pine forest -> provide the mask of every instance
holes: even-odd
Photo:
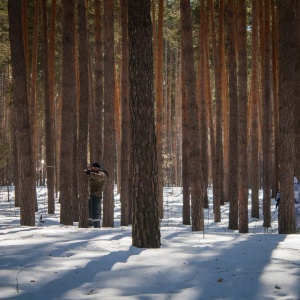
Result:
[[[35,226],[36,198],[36,186],[47,185],[48,214],[55,214],[55,200],[60,202],[60,223],[71,226],[76,220],[81,228],[88,228],[87,206],[88,192],[85,171],[92,162],[99,162],[109,173],[103,196],[103,227],[114,227],[114,188],[121,195],[121,226],[133,225],[133,244],[138,247],[160,247],[159,219],[163,218],[163,186],[183,187],[182,222],[194,231],[202,231],[204,226],[203,211],[208,205],[207,188],[213,187],[213,209],[215,222],[222,222],[221,207],[226,201],[230,204],[229,228],[248,234],[248,206],[253,218],[263,218],[263,228],[271,228],[270,201],[280,190],[281,200],[278,217],[279,233],[291,234],[296,232],[294,206],[293,178],[300,175],[300,92],[300,67],[300,2],[293,0],[105,0],[1,0],[0,8],[0,186],[15,186],[15,205],[20,208],[20,225]],[[263,190],[263,215],[259,215],[259,190]]]

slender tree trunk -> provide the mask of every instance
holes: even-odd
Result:
[[[130,193],[129,185],[131,176],[128,176],[131,156],[131,133],[130,118],[129,95],[129,74],[128,65],[129,61],[128,52],[128,0],[121,0],[121,17],[122,39],[122,74],[121,95],[122,117],[122,131],[121,154],[121,225],[125,226],[129,225],[131,219],[129,214],[130,202]]]
[[[214,187],[214,195],[213,199],[214,203],[214,218],[215,222],[221,222],[221,214],[220,207],[221,203],[224,203],[224,183],[223,156],[223,132],[222,125],[223,121],[222,110],[222,70],[223,66],[222,62],[222,58],[224,55],[224,1],[222,0],[220,2],[219,15],[218,48],[213,51],[214,56],[215,84],[216,117],[216,165]],[[213,29],[212,35],[215,36],[215,32]],[[216,44],[215,37],[212,43]],[[211,22],[215,21],[213,19]]]
[[[190,0],[181,0],[180,3],[181,28],[182,48],[182,55],[184,71],[185,85],[187,101],[189,109],[189,141],[190,145],[189,149],[191,192],[192,216],[192,231],[204,230],[203,207],[203,202],[206,189],[206,184],[204,180],[204,175],[201,168],[199,130],[198,111],[196,97],[196,78],[194,66],[194,58],[193,47],[192,30],[191,11]]]
[[[157,147],[158,174],[159,194],[159,217],[163,219],[163,156],[162,154],[163,150],[162,142],[163,118],[162,114],[163,110],[163,50],[163,17],[164,13],[163,0],[158,0],[158,15],[157,38],[157,50],[155,79],[156,97],[156,125]]]
[[[182,176],[183,198],[183,208],[182,217],[184,225],[190,225],[191,223],[190,190],[190,172],[189,149],[189,134],[188,111],[188,106],[186,92],[185,83],[185,79],[183,63],[182,54],[181,55],[181,64],[182,98]]]
[[[279,117],[278,82],[278,36],[277,19],[275,5],[274,1],[271,2],[272,16],[272,56],[273,86],[272,91],[273,89],[274,124],[274,164],[273,173],[272,196],[275,196],[278,191],[280,190],[279,185],[279,162],[278,164],[279,156],[279,152],[278,154],[279,148]],[[294,156],[299,158],[300,153],[299,154]],[[296,93],[298,95],[300,94]],[[299,139],[300,142],[300,136]],[[300,146],[299,149],[300,152]],[[299,174],[300,177],[300,171]]]
[[[238,140],[239,179],[238,189],[239,209],[239,233],[248,233],[248,172],[247,143],[248,132],[247,125],[248,108],[247,81],[247,35],[246,28],[247,24],[246,19],[246,0],[238,0],[238,7],[239,13],[238,24],[238,62],[239,96],[239,102],[238,107],[239,111]]]
[[[48,213],[54,213],[55,204],[54,193],[54,122],[53,99],[50,98],[50,76],[49,71],[50,65],[49,56],[48,33],[47,3],[47,0],[42,0],[42,11],[43,33],[43,59],[44,77],[45,111],[45,130],[46,138],[45,136],[46,146],[46,159],[47,181],[48,209]],[[53,65],[54,61],[51,62]]]
[[[258,24],[258,4],[257,0],[252,0],[252,55],[251,59],[252,63],[251,70],[251,100],[250,104],[251,116],[251,165],[250,163],[251,169],[250,175],[251,177],[251,186],[252,194],[251,192],[252,205],[251,218],[259,218],[259,181],[260,175],[259,168],[259,154],[258,119],[258,111],[259,89],[259,65],[258,61],[259,55],[259,47]]]
[[[89,49],[88,42],[87,17],[86,0],[78,0],[78,33],[79,39],[78,43],[79,53],[79,80],[80,88],[79,111],[79,126],[77,158],[77,172],[78,190],[79,222],[78,226],[81,228],[88,228],[89,225],[88,220],[88,187],[86,174],[83,170],[86,168],[87,164],[88,126],[88,116],[89,92],[89,62]]]
[[[272,135],[271,120],[271,111],[270,107],[272,107],[271,103],[270,84],[270,19],[270,4],[269,0],[265,0],[264,13],[265,14],[264,18],[265,24],[264,28],[265,32],[264,49],[261,50],[264,52],[264,57],[263,66],[264,70],[263,75],[264,89],[263,87],[262,102],[262,136],[263,158],[263,208],[264,222],[263,226],[267,228],[271,227],[271,162],[271,139]]]
[[[236,42],[236,22],[235,15],[236,5],[234,0],[229,0],[227,4],[228,38],[228,58],[229,86],[230,115],[229,120],[229,181],[228,179],[229,193],[230,208],[229,219],[229,229],[235,230],[238,229],[238,179],[236,175],[238,172],[238,163],[237,159],[238,155],[238,105],[237,82],[237,73]]]
[[[104,121],[104,151],[103,156],[104,164],[110,175],[107,180],[104,192],[103,205],[103,227],[114,227],[114,178],[115,172],[114,168],[115,156],[115,143],[114,110],[115,88],[115,83],[114,68],[115,64],[114,55],[114,0],[106,0],[104,3],[104,100],[105,98],[104,107],[105,114]]]
[[[50,113],[52,125],[52,129],[51,133],[52,135],[51,140],[52,144],[51,147],[51,151],[53,151],[52,160],[48,163],[52,163],[48,167],[47,172],[48,176],[53,177],[53,184],[52,182],[53,187],[48,186],[53,190],[53,201],[48,197],[48,214],[55,214],[55,198],[54,194],[55,188],[55,182],[58,180],[56,176],[56,167],[57,167],[55,158],[57,154],[55,144],[55,101],[56,97],[55,92],[55,42],[56,30],[55,32],[56,24],[56,0],[52,0],[51,13],[50,35],[49,40],[49,86],[50,108]]]
[[[95,104],[92,103],[92,96],[90,99],[90,115],[89,122],[90,144],[94,143],[94,147],[90,145],[91,153],[91,157],[92,161],[102,161],[103,157],[103,118],[104,120],[103,110],[103,50],[102,32],[101,5],[102,0],[95,0],[94,6],[95,14],[95,80]],[[94,113],[94,106],[96,109],[97,113]]]
[[[77,203],[74,199],[73,187],[74,163],[74,135],[69,133],[74,131],[74,112],[76,112],[76,76],[74,51],[75,41],[74,32],[75,4],[75,0],[63,0],[63,17],[62,54],[62,123],[61,142],[60,165],[60,199],[61,209],[60,222],[65,225],[73,225],[73,205]]]

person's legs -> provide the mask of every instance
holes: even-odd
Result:
[[[92,217],[93,225],[95,228],[99,228],[101,227],[100,225],[101,209],[100,204],[101,206],[101,198],[99,197],[91,197],[92,201]]]
[[[88,203],[89,207],[88,205],[89,217],[89,227],[93,226],[92,213],[92,200],[90,196]]]

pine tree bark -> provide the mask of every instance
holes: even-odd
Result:
[[[278,225],[280,234],[288,234],[295,233],[294,193],[293,188],[294,166],[294,157],[295,153],[294,148],[294,109],[295,105],[294,101],[295,97],[295,73],[296,51],[295,42],[297,39],[296,35],[298,34],[295,23],[295,14],[296,0],[288,0],[283,2],[279,0],[278,8],[279,60],[279,122],[279,137],[280,141],[279,146],[279,171],[281,198],[279,208]]]
[[[130,212],[130,192],[129,185],[131,176],[127,176],[130,174],[129,170],[131,155],[131,134],[130,117],[129,94],[129,65],[128,38],[128,0],[121,0],[120,4],[121,6],[121,20],[122,42],[122,59],[121,63],[122,73],[121,95],[122,127],[121,155],[121,194],[120,198],[121,204],[121,226],[128,226],[131,220],[129,212]]]
[[[79,113],[79,124],[77,156],[77,172],[78,190],[79,222],[78,226],[81,228],[88,228],[88,187],[87,178],[85,172],[83,171],[87,165],[88,125],[88,116],[89,92],[89,53],[87,23],[87,17],[86,0],[78,0],[78,33],[79,41],[78,39],[79,61],[79,82],[80,86]]]
[[[238,64],[238,78],[239,82],[238,91],[239,98],[238,109],[239,116],[238,135],[238,148],[239,180],[238,188],[239,210],[239,233],[248,233],[248,171],[247,144],[248,130],[247,126],[248,106],[247,66],[247,35],[246,28],[247,24],[246,19],[246,0],[239,0],[238,3]]]
[[[250,173],[251,191],[252,189],[251,198],[252,207],[251,214],[251,218],[259,218],[259,176],[259,150],[258,146],[259,141],[258,130],[258,112],[259,90],[259,65],[258,61],[259,55],[259,47],[258,24],[258,4],[257,0],[252,0],[252,55],[251,59],[252,63],[251,74],[251,90],[250,94],[251,96],[250,100],[251,120],[251,129],[250,133],[251,139],[251,165],[250,163],[251,169]]]
[[[164,187],[163,178],[163,137],[163,115],[162,117],[163,109],[163,17],[164,13],[163,0],[158,0],[158,21],[157,32],[156,71],[155,85],[156,93],[156,125],[157,147],[157,151],[158,173],[159,195],[159,214],[160,218],[163,218],[163,185]]]
[[[114,0],[104,1],[104,113],[105,111],[104,120],[104,150],[103,157],[105,169],[109,172],[110,176],[107,180],[103,198],[103,227],[114,227],[114,186],[115,168],[114,168],[116,144],[115,139],[114,103],[115,97],[115,80],[114,69],[115,65],[114,52]]]
[[[129,65],[130,87],[130,102],[132,129],[132,184],[133,210],[132,241],[133,246],[141,248],[160,248],[160,236],[158,206],[158,181],[157,158],[155,128],[153,77],[153,61],[152,32],[150,12],[150,0],[144,0],[138,1],[128,0],[128,7],[129,31]]]
[[[74,132],[74,112],[76,112],[76,75],[74,51],[75,43],[74,31],[75,5],[75,0],[63,0],[63,24],[62,47],[62,121],[61,142],[60,165],[60,200],[61,208],[60,223],[66,225],[73,225],[73,205],[77,203],[74,199],[73,187],[74,163],[75,159],[74,150],[74,135],[69,133]]]
[[[228,40],[228,56],[227,60],[228,65],[229,85],[229,98],[230,104],[229,112],[230,110],[229,123],[229,176],[228,181],[230,206],[229,221],[229,229],[236,230],[238,229],[238,180],[236,175],[238,174],[238,163],[237,159],[238,155],[238,104],[237,81],[237,68],[236,45],[236,22],[235,15],[236,5],[234,0],[229,0],[227,4]]]
[[[192,231],[199,231],[204,229],[203,206],[204,196],[206,192],[206,184],[201,164],[199,132],[199,127],[198,110],[196,96],[196,76],[194,66],[194,57],[192,33],[191,6],[189,0],[181,0],[180,3],[181,30],[182,46],[182,55],[184,71],[185,85],[187,101],[189,109],[188,111],[189,115],[189,141],[190,145],[189,149],[190,171],[192,218]]]
[[[22,18],[22,6],[21,0],[9,0],[8,3],[9,27],[9,35],[11,50],[11,56],[13,83],[13,96],[14,112],[17,117],[16,128],[16,134],[17,164],[22,167],[18,168],[18,174],[22,187],[20,195],[20,202],[21,206],[20,215],[20,225],[31,226],[35,226],[35,202],[36,198],[35,181],[35,173],[33,161],[33,153],[31,139],[29,111],[29,104],[27,90],[26,66],[25,61],[23,41]]]
[[[264,45],[263,43],[264,48],[262,49],[264,58],[263,63],[263,73],[262,81],[263,79],[262,100],[262,137],[263,159],[263,209],[264,221],[263,226],[267,228],[271,227],[271,140],[272,136],[271,115],[271,111],[272,103],[271,105],[270,78],[271,71],[270,60],[271,57],[270,52],[270,0],[265,0],[264,3]]]
[[[54,193],[54,129],[54,119],[53,100],[54,93],[52,92],[50,96],[50,66],[49,55],[48,32],[47,4],[47,0],[42,0],[42,7],[43,41],[43,62],[44,76],[45,98],[45,128],[46,164],[47,184],[48,206],[48,213],[54,213],[55,204]],[[52,67],[55,61],[52,61]]]
[[[92,161],[102,161],[103,157],[103,119],[104,121],[103,108],[104,103],[103,100],[103,51],[102,28],[101,0],[95,0],[94,6],[95,14],[95,67],[95,74],[94,78],[95,84],[95,104],[90,97],[90,114],[89,123],[90,141],[91,157]],[[94,108],[96,108],[96,114]]]

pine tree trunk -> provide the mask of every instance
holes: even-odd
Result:
[[[252,207],[251,216],[253,218],[259,218],[259,164],[259,150],[258,146],[259,141],[258,132],[258,112],[259,90],[259,62],[258,64],[259,52],[258,21],[258,4],[257,0],[252,0],[252,55],[251,59],[252,63],[251,74],[251,96],[250,100],[251,120],[251,129],[250,133],[251,137],[251,158],[250,163],[251,169],[250,173],[251,191],[252,189],[251,198]]]
[[[271,110],[272,104],[271,104],[270,81],[270,24],[270,4],[269,0],[265,0],[264,13],[264,33],[263,56],[264,60],[262,60],[263,65],[262,78],[263,82],[262,105],[262,137],[263,159],[263,209],[264,221],[263,226],[267,228],[271,227],[271,160],[271,139],[272,135],[271,118]]]
[[[54,195],[54,118],[53,103],[54,99],[49,97],[53,96],[54,96],[53,91],[50,96],[50,63],[54,64],[54,61],[49,61],[48,31],[47,10],[47,5],[46,0],[42,0],[42,7],[43,41],[43,62],[44,76],[45,98],[45,125],[46,157],[46,164],[47,184],[48,206],[48,213],[54,213],[55,202]]]
[[[229,0],[227,4],[228,40],[228,62],[229,88],[230,113],[229,122],[229,176],[228,180],[229,196],[230,207],[229,220],[229,229],[236,230],[238,229],[238,182],[237,178],[238,170],[238,163],[237,159],[238,155],[238,104],[237,81],[237,69],[236,46],[236,24],[235,15],[236,5],[234,0]]]
[[[122,41],[122,82],[121,86],[122,126],[121,158],[121,226],[128,226],[130,222],[129,208],[130,194],[129,184],[131,176],[128,176],[131,156],[130,152],[131,150],[131,135],[130,118],[129,95],[129,74],[128,65],[129,61],[128,52],[128,0],[121,0],[121,19]]]
[[[33,153],[31,139],[29,112],[28,108],[29,104],[27,90],[27,84],[26,69],[23,42],[22,17],[22,9],[21,0],[9,0],[8,3],[9,27],[9,34],[11,49],[11,56],[13,83],[13,99],[15,114],[18,118],[16,125],[16,138],[17,160],[17,164],[21,166],[18,170],[19,179],[22,184],[21,188],[20,199],[21,208],[20,213],[20,225],[31,226],[35,226],[35,202],[36,198],[35,181],[35,173],[33,161]]]
[[[294,193],[293,190],[294,163],[294,157],[295,153],[294,148],[294,115],[295,83],[295,69],[296,55],[298,55],[295,50],[294,44],[297,39],[298,30],[296,30],[295,13],[294,9],[296,4],[296,0],[288,0],[283,2],[279,0],[278,7],[279,58],[279,122],[279,136],[280,140],[279,147],[279,165],[280,185],[281,197],[279,209],[278,225],[280,234],[288,234],[295,233]]]
[[[157,158],[155,128],[153,77],[153,60],[152,33],[150,11],[150,0],[145,0],[138,1],[128,0],[129,38],[130,101],[132,128],[132,168],[133,172],[132,177],[133,216],[132,235],[132,245],[141,248],[160,248],[160,237],[158,203],[158,181]]]
[[[115,82],[114,69],[115,65],[114,54],[114,0],[106,0],[104,3],[104,113],[105,111],[104,120],[104,150],[103,157],[105,169],[109,172],[110,176],[107,180],[103,198],[103,227],[114,227],[114,182],[115,172],[114,168],[116,143],[115,141],[114,110],[115,88]]]
[[[87,20],[86,0],[78,0],[78,33],[79,39],[78,43],[79,57],[79,80],[80,88],[79,111],[79,127],[77,155],[77,168],[78,192],[79,222],[78,226],[81,228],[88,228],[88,190],[87,177],[84,171],[87,165],[88,125],[88,119],[89,89],[89,48],[88,43]]]
[[[61,208],[60,223],[66,225],[73,225],[73,205],[76,203],[73,191],[74,187],[73,185],[74,165],[75,158],[74,153],[74,135],[69,133],[74,132],[74,113],[76,110],[76,76],[74,51],[75,43],[74,31],[75,5],[75,0],[63,0],[63,19],[62,52],[62,121],[60,163],[60,200]]]
[[[198,110],[196,98],[196,76],[194,66],[194,58],[192,32],[191,9],[190,0],[181,0],[180,3],[181,28],[182,48],[182,55],[184,71],[185,84],[189,118],[189,140],[190,144],[189,153],[190,166],[191,194],[192,218],[192,231],[199,231],[204,229],[203,206],[204,197],[206,192],[206,183],[204,178],[205,174],[202,172],[200,147]]]
[[[248,172],[247,143],[248,131],[247,127],[248,107],[247,67],[247,35],[246,28],[247,24],[246,19],[246,0],[239,0],[238,3],[238,29],[239,27],[238,36],[238,75],[239,85],[238,89],[239,99],[238,108],[239,112],[238,139],[238,150],[239,178],[238,183],[239,219],[239,233],[248,233]]]

